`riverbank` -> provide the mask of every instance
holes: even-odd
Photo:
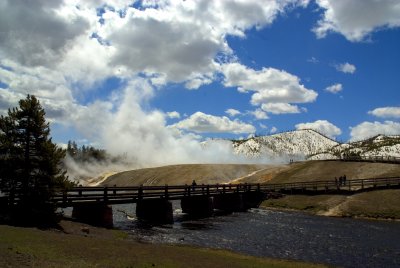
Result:
[[[0,267],[278,267],[327,267],[322,265],[281,260],[259,258],[238,254],[228,251],[186,246],[178,246],[159,244],[150,244],[137,242],[130,240],[127,233],[122,231],[99,228],[75,222],[62,220],[60,224],[60,229],[41,230],[34,228],[23,228],[4,225],[0,225]]]
[[[261,205],[262,208],[282,209],[286,209],[302,211],[317,215],[340,217],[367,218],[373,219],[396,220],[400,220],[400,189],[388,189],[384,190],[373,191],[349,195],[292,195],[288,195],[282,198],[265,200]]]

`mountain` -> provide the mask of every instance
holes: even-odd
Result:
[[[382,156],[383,157],[400,157],[400,135],[387,136],[385,135],[379,135],[360,141],[351,142],[346,144],[341,144],[331,149],[332,154],[339,155],[344,155],[368,157]]]
[[[366,140],[347,143],[340,143],[314,130],[308,129],[304,130],[298,130],[265,136],[258,136],[247,139],[239,140],[217,140],[207,141],[205,147],[212,146],[213,143],[224,143],[231,142],[234,153],[251,158],[267,157],[271,159],[290,160],[288,159],[299,160],[303,160],[307,159],[311,160],[332,159],[336,159],[345,156],[357,156],[368,157],[372,156],[395,157],[400,157],[400,136],[391,136],[379,135]]]

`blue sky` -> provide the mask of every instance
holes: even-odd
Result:
[[[75,140],[82,144],[91,144],[118,152],[163,150],[169,153],[173,147],[185,146],[209,138],[245,138],[255,134],[262,135],[303,128],[312,128],[340,141],[359,140],[378,134],[400,135],[400,4],[396,1],[353,0],[219,1],[125,1],[121,0],[53,1],[32,1],[28,4],[5,0],[0,5],[0,113],[5,114],[7,108],[16,106],[18,100],[30,93],[38,96],[46,110],[51,125],[53,139],[59,143]]]

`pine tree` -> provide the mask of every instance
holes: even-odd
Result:
[[[50,199],[51,195],[58,189],[62,189],[71,185],[66,176],[66,172],[60,168],[62,161],[65,156],[65,151],[58,147],[51,141],[49,124],[45,118],[45,112],[35,96],[28,95],[27,98],[19,101],[19,107],[8,111],[8,116],[2,116],[0,119],[0,155],[1,165],[0,186],[2,191],[13,192],[19,197],[19,204],[26,209],[40,211],[46,207],[46,213],[51,213],[49,206],[54,213],[54,206],[51,206]]]

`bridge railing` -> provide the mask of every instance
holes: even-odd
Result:
[[[390,156],[366,156],[348,155],[344,155],[339,158],[325,159],[329,161],[332,160],[338,161],[336,160],[347,161],[358,161],[373,162],[392,163],[400,163],[400,157]]]
[[[212,196],[222,194],[260,190],[261,188],[259,184],[214,184],[212,185],[181,185],[149,186],[116,187],[77,187],[64,191],[57,192],[53,197],[53,201],[54,201],[62,206],[68,206],[74,203],[91,202],[104,202],[117,204],[118,203],[136,202],[142,199],[154,199],[163,198],[171,200],[177,199],[181,199],[184,197],[205,195]]]
[[[265,192],[286,192],[284,193],[307,191],[319,192],[324,191],[356,191],[368,188],[393,187],[400,187],[400,177],[389,177],[385,178],[355,179],[340,183],[334,180],[326,181],[321,180],[317,181],[285,183],[241,184],[222,184],[200,185],[175,185],[153,186],[110,187],[75,187],[71,189],[62,191],[58,191],[53,195],[52,200],[62,207],[71,206],[78,203],[97,203],[101,202],[109,204],[130,203],[135,203],[143,199],[156,199],[163,198],[171,200],[181,199],[185,197],[206,195],[207,196],[213,196],[222,194],[260,191]],[[12,202],[17,202],[19,195],[12,195]]]
[[[299,182],[288,183],[272,184],[262,184],[261,189],[265,191],[277,191],[300,190],[311,190],[315,191],[322,190],[345,190],[354,191],[372,187],[393,186],[400,186],[400,177],[389,177],[387,178],[381,178],[359,179],[347,180],[343,182],[333,180],[331,181],[321,181]]]

